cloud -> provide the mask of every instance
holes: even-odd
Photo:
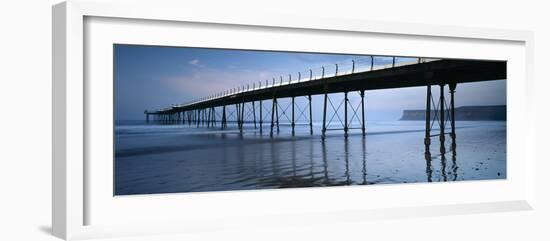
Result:
[[[265,80],[271,77],[275,74],[274,73],[258,70],[223,70],[202,68],[200,69],[196,69],[188,73],[180,75],[167,76],[160,78],[160,81],[169,89],[181,94],[183,101],[188,100],[202,96],[218,93],[226,90],[244,86],[247,87],[257,87],[260,80],[264,86]]]
[[[190,61],[189,60],[188,64],[198,67],[204,67],[201,63],[200,65],[200,60],[196,59],[194,59]]]

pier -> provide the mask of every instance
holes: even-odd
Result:
[[[236,124],[241,134],[245,131],[244,122],[253,123],[254,128],[263,133],[263,127],[267,124],[270,128],[268,133],[271,137],[280,132],[279,123],[288,120],[293,136],[297,120],[306,120],[309,124],[310,134],[314,133],[313,125],[311,97],[317,95],[324,95],[321,138],[325,138],[327,131],[340,131],[346,138],[352,129],[359,129],[364,136],[366,134],[365,107],[365,95],[372,90],[426,86],[425,149],[426,156],[430,155],[431,138],[439,138],[441,154],[446,152],[445,143],[447,135],[451,140],[451,151],[456,155],[455,108],[455,93],[459,84],[464,83],[506,79],[506,61],[435,59],[416,58],[412,61],[397,63],[395,57],[390,57],[392,62],[381,66],[375,64],[375,57],[371,56],[369,61],[361,61],[352,60],[345,65],[337,64],[279,77],[229,89],[185,103],[157,110],[148,110],[144,112],[147,122],[155,121],[159,123],[187,125],[199,128],[227,128],[229,124]],[[358,106],[352,105],[347,97],[351,94],[358,94],[361,100]],[[335,117],[342,124],[342,128],[328,128]],[[344,93],[344,99],[334,102],[331,98],[331,94]],[[297,98],[306,98],[307,106],[300,106],[295,103]],[[284,107],[279,104],[280,99],[290,99],[290,104]],[[432,94],[433,86],[439,93],[439,100],[435,100]],[[360,126],[351,126],[352,120],[358,120]],[[450,100],[445,99],[446,87],[450,95]],[[334,111],[332,116],[327,115],[329,107]],[[343,117],[338,112],[341,108],[345,109]],[[440,129],[434,134],[434,126]]]

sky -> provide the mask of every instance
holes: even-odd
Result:
[[[311,53],[260,51],[178,47],[171,47],[115,44],[114,51],[115,120],[145,120],[144,111],[158,109],[184,103],[200,97],[247,85],[251,87],[267,80],[271,83],[274,77],[279,82],[281,75],[286,82],[289,77],[296,81],[299,72],[302,79],[309,78],[309,69],[313,70],[313,76],[321,75],[321,66],[325,66],[326,74],[335,73],[335,63],[339,63],[339,73],[351,71],[352,60],[356,61],[356,70],[370,68],[370,56]],[[426,87],[405,88],[365,91],[366,120],[398,120],[405,109],[425,109]],[[455,107],[474,105],[506,105],[506,80],[501,80],[459,84],[456,90],[455,99]],[[320,95],[312,97],[313,120],[318,120],[322,118],[323,97]],[[358,94],[349,92],[350,105],[354,108],[361,102]],[[375,57],[374,65],[391,64],[392,59],[387,57]],[[333,94],[329,97],[336,106],[343,98],[343,94]],[[307,107],[305,98],[296,98],[296,103],[303,109]],[[412,58],[397,58],[396,63],[414,61]],[[281,109],[288,105],[289,100],[280,100]],[[439,89],[433,88],[434,98],[438,98]]]

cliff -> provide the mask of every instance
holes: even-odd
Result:
[[[455,108],[455,120],[460,121],[506,121],[506,105],[500,105],[498,106],[466,106]],[[404,110],[402,116],[400,120],[425,120],[425,110]],[[435,113],[432,109],[431,116],[433,117]]]

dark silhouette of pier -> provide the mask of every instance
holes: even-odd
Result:
[[[280,106],[277,101],[284,98],[291,98],[291,117],[287,117],[292,128],[293,136],[297,119],[302,117],[309,122],[310,134],[313,134],[311,95],[324,95],[322,139],[327,131],[343,131],[346,138],[350,129],[360,129],[365,136],[365,92],[371,90],[427,86],[426,103],[426,130],[424,142],[426,156],[430,156],[431,137],[438,137],[440,141],[440,152],[445,153],[445,136],[449,135],[452,141],[451,149],[455,155],[456,146],[454,93],[458,84],[463,83],[506,79],[506,61],[435,59],[420,58],[404,63],[396,63],[396,57],[392,57],[392,62],[381,67],[375,64],[375,58],[370,56],[370,65],[360,70],[354,59],[344,69],[342,65],[321,68],[320,73],[315,73],[311,70],[295,74],[258,82],[244,86],[223,91],[180,105],[175,105],[161,110],[145,111],[147,121],[154,121],[167,124],[186,124],[191,126],[212,128],[216,127],[227,128],[228,123],[236,123],[241,133],[244,131],[244,122],[251,122],[262,134],[264,122],[269,121],[271,137],[275,130],[278,134],[281,115],[286,115],[286,108],[279,112]],[[361,98],[360,106],[354,108],[349,102],[348,96],[349,92],[357,92]],[[339,105],[334,105],[328,96],[335,93],[344,93],[344,98]],[[299,97],[307,97],[309,108],[299,108],[294,101]],[[331,129],[327,128],[336,114],[342,124],[342,128]],[[432,86],[439,86],[440,96],[436,103],[432,95]],[[450,94],[450,104],[445,101],[445,86],[447,86]],[[327,118],[327,110],[329,106],[336,112],[332,117]],[[360,123],[360,127],[352,128],[351,123],[355,117]],[[431,134],[434,123],[438,123],[439,133]],[[338,111],[342,106],[344,110],[344,117],[340,118]],[[271,108],[263,108],[266,101],[270,102]],[[446,133],[447,122],[450,122],[450,132]]]

